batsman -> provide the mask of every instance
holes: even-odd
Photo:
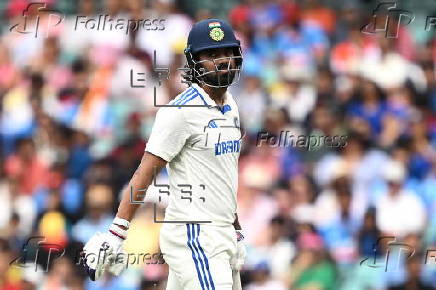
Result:
[[[189,34],[185,53],[188,71],[183,77],[191,85],[165,106],[159,109],[141,162],[129,183],[123,190],[122,197],[116,216],[107,232],[103,233],[96,233],[84,247],[84,266],[91,280],[99,280],[107,271],[117,275],[124,267],[118,265],[111,259],[85,259],[92,252],[96,257],[102,249],[112,256],[123,252],[123,242],[127,236],[130,222],[140,204],[131,202],[131,190],[136,201],[144,193],[138,189],[146,189],[151,183],[156,173],[166,166],[169,176],[169,201],[160,235],[160,247],[165,261],[169,267],[166,290],[222,290],[241,289],[239,272],[246,256],[244,238],[237,214],[238,160],[241,148],[242,135],[240,127],[238,107],[233,97],[228,91],[228,87],[239,80],[243,60],[240,43],[236,38],[230,25],[225,21],[217,19],[207,19],[194,24]]]

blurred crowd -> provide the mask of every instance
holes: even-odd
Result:
[[[244,63],[241,81],[230,89],[238,104],[245,135],[239,165],[238,213],[248,247],[248,257],[242,273],[244,289],[356,290],[363,289],[432,289],[436,283],[436,261],[429,253],[436,245],[436,88],[435,83],[436,41],[434,27],[417,40],[413,29],[391,15],[387,29],[398,37],[388,37],[374,25],[373,11],[377,3],[355,0],[342,2],[315,0],[225,0],[221,6],[212,1],[152,0],[83,0],[70,2],[71,9],[59,25],[45,13],[34,7],[23,14],[30,0],[8,0],[3,5],[2,17],[6,25],[0,36],[0,275],[0,289],[164,289],[167,272],[166,265],[147,260],[135,261],[121,276],[94,283],[86,279],[78,264],[80,248],[95,232],[107,230],[117,209],[121,189],[129,180],[139,163],[158,108],[153,103],[165,104],[186,88],[181,78],[187,34],[195,21],[224,15],[234,28],[242,44]],[[159,252],[158,239],[160,224],[153,222],[153,203],[144,203],[133,222],[125,245],[127,252],[153,255]],[[105,14],[112,19],[163,19],[164,30],[101,30],[76,27],[77,14],[94,20]],[[346,142],[339,147],[321,143],[309,150],[303,146],[275,146],[257,142],[260,131],[277,138],[283,131],[296,136],[346,136]],[[46,0],[47,7],[59,15],[67,1]],[[168,80],[157,73],[156,67],[169,69]],[[60,246],[61,252],[49,254],[50,244]],[[389,15],[380,11],[377,22],[384,23]],[[160,177],[164,181],[167,173],[161,172]],[[131,84],[143,80],[140,87]]]

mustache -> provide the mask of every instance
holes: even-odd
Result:
[[[218,70],[226,70],[230,69],[235,68],[235,65],[231,63],[230,64],[228,63],[221,63],[216,66]]]

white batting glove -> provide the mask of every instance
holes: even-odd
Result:
[[[232,270],[239,271],[242,267],[245,261],[245,259],[247,255],[246,247],[244,241],[244,236],[242,232],[242,230],[236,230],[237,240],[237,252],[236,254],[230,261],[231,266]]]
[[[115,219],[108,232],[104,233],[98,232],[85,244],[82,254],[82,264],[91,280],[93,281],[98,280],[108,271],[114,275],[119,275],[124,268],[123,264],[119,262],[117,258],[120,254],[125,258],[125,254],[122,248],[122,244],[126,237],[128,231],[119,227],[118,224],[121,224],[127,228],[129,224],[127,221],[116,218]]]

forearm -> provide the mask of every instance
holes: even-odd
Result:
[[[145,195],[144,189],[148,188],[153,178],[148,176],[140,177],[135,174],[130,181],[128,185],[123,188],[122,194],[122,198],[120,202],[116,216],[120,218],[125,219],[131,221],[135,213],[143,201],[142,201]]]
[[[131,179],[127,186],[125,186],[122,192],[122,198],[116,216],[126,220],[131,221],[136,211],[143,202],[147,188],[152,182],[155,176],[165,165],[165,161],[151,154],[146,152],[143,157],[140,164]]]

